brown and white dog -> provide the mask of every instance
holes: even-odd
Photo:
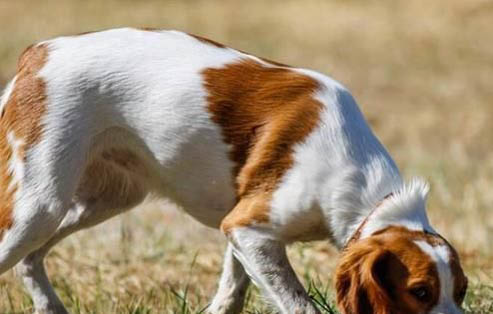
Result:
[[[0,274],[16,265],[38,313],[64,313],[65,309],[50,284],[43,266],[43,258],[53,245],[75,231],[95,225],[140,203],[149,193],[173,200],[204,225],[221,229],[229,241],[218,291],[209,308],[210,313],[237,313],[241,311],[246,288],[251,278],[282,313],[318,313],[290,265],[285,250],[286,243],[329,238],[343,253],[336,274],[337,301],[343,313],[459,313],[467,285],[456,251],[429,224],[425,209],[427,184],[417,179],[404,183],[393,161],[368,126],[350,93],[333,79],[314,71],[290,67],[262,59],[196,36],[174,31],[140,30],[127,28],[53,39],[31,46],[21,55],[16,76],[6,88],[0,104]]]

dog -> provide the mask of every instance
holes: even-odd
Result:
[[[333,79],[312,70],[291,67],[251,55],[198,36],[176,31],[124,28],[51,39],[32,45],[20,57],[16,75],[6,88],[0,103],[0,274],[15,266],[33,300],[37,313],[67,313],[50,284],[43,265],[43,259],[52,246],[75,231],[93,226],[138,205],[149,194],[174,201],[190,215],[205,225],[220,229],[229,240],[217,293],[208,309],[210,313],[240,313],[247,286],[252,280],[281,313],[319,313],[289,263],[284,247],[291,242],[329,239],[342,253],[335,274],[337,304],[343,313],[461,313],[460,307],[467,289],[467,281],[454,248],[430,226],[425,207],[429,186],[422,178],[404,182],[396,165],[369,127],[349,91]]]

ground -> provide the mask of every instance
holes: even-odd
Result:
[[[467,313],[493,313],[493,150],[493,126],[490,120],[493,115],[493,42],[491,38],[491,22],[493,18],[493,3],[487,0],[343,1],[339,0],[271,1],[186,1],[74,0],[14,1],[0,0],[0,87],[13,76],[17,57],[29,43],[56,36],[127,25],[184,30],[210,38],[236,48],[284,63],[315,69],[336,78],[351,90],[376,133],[395,159],[406,177],[417,175],[427,178],[431,184],[429,211],[431,223],[458,249],[471,283],[465,307]],[[214,292],[225,245],[224,238],[217,231],[203,227],[182,214],[169,204],[150,203],[95,228],[72,236],[55,248],[47,259],[47,268],[59,294],[72,313],[197,313],[206,306]],[[338,253],[326,242],[293,245],[288,251],[298,273],[327,313],[332,311],[333,295],[331,279]],[[11,272],[0,276],[0,312],[30,312],[32,303]],[[251,288],[245,313],[269,313],[256,290]]]

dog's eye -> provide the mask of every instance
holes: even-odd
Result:
[[[431,293],[428,287],[424,286],[418,286],[420,287],[411,288],[409,291],[412,296],[420,302],[425,303],[429,302],[431,299]]]

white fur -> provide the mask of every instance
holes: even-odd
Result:
[[[57,95],[57,99],[52,99],[44,122],[53,134],[37,148],[41,152],[65,149],[56,144],[62,139],[68,142],[73,140],[74,134],[61,133],[68,128],[81,133],[86,140],[111,128],[122,129],[137,140],[131,148],[154,162],[149,165],[154,171],[156,186],[152,189],[157,193],[172,198],[193,216],[206,225],[217,227],[225,213],[233,207],[235,197],[231,179],[232,162],[228,158],[228,147],[223,143],[220,128],[211,121],[206,107],[205,92],[200,75],[200,70],[209,67],[220,67],[239,58],[239,53],[210,46],[179,32],[148,32],[131,29],[119,29],[73,38],[60,38],[48,43],[52,50],[50,60],[40,73],[48,83],[48,95]],[[81,156],[91,143],[79,143],[74,156]],[[84,73],[67,77],[64,64],[72,63],[71,73]],[[69,100],[83,91],[86,95],[83,99]],[[46,160],[39,160],[42,165],[52,162],[52,156],[46,156]],[[80,57],[77,63],[72,62],[74,54]],[[74,107],[83,108],[84,112],[73,110]],[[72,121],[79,121],[77,129]],[[67,159],[59,162],[71,162]],[[41,167],[40,172],[47,168]]]
[[[12,192],[15,188],[20,188],[19,185],[22,184],[22,180],[24,176],[24,164],[21,159],[19,152],[23,145],[24,145],[24,141],[21,139],[16,139],[15,135],[12,131],[7,134],[7,141],[12,150],[12,155],[9,166],[9,171],[12,177],[8,187],[7,188],[7,192]]]
[[[380,204],[366,224],[360,237],[364,238],[388,226],[393,225],[405,226],[408,230],[425,231],[436,234],[436,233],[430,225],[426,213],[426,200],[429,188],[427,183],[419,179],[415,178],[410,183],[405,185]]]
[[[446,245],[432,246],[427,241],[415,241],[416,244],[436,263],[440,284],[440,294],[438,303],[431,311],[432,314],[459,314],[463,312],[456,306],[454,300],[454,278],[449,264],[450,256],[450,250]]]
[[[42,118],[43,132],[41,140],[26,153],[26,163],[22,166],[15,157],[10,161],[15,182],[23,183],[14,207],[14,224],[0,244],[0,274],[24,257],[18,268],[30,293],[34,296],[35,308],[43,313],[61,313],[63,307],[50,286],[43,267],[43,258],[51,247],[70,233],[96,224],[136,205],[149,193],[175,201],[200,222],[217,229],[223,218],[235,205],[236,195],[231,174],[234,165],[227,156],[231,148],[223,140],[220,127],[212,121],[208,110],[201,72],[205,68],[220,67],[244,58],[252,58],[269,66],[274,66],[241,52],[204,43],[184,33],[173,31],[154,32],[125,28],[72,37],[63,37],[43,42],[49,49],[48,61],[38,75],[45,81],[47,92],[46,111]],[[244,276],[239,260],[253,281],[260,286],[283,313],[318,313],[293,271],[285,254],[284,245],[291,241],[331,237],[334,243],[341,248],[365,218],[386,195],[393,193],[363,230],[364,237],[391,224],[408,226],[412,229],[431,230],[425,212],[426,186],[418,180],[405,185],[393,161],[370,129],[352,96],[342,85],[320,73],[303,69],[291,69],[319,81],[320,88],[314,96],[323,106],[320,122],[311,134],[294,148],[294,165],[287,172],[273,195],[269,226],[256,226],[233,230],[219,289],[211,308],[220,312],[234,308],[235,298],[242,297],[243,284],[231,289],[226,286]],[[86,167],[99,160],[102,152],[109,149],[124,149],[136,155],[149,171],[144,175],[124,170],[117,170],[122,176],[122,194],[109,201],[102,199],[93,200],[93,184],[79,185],[84,180],[98,179],[84,177]],[[7,87],[0,108],[6,104],[16,79]],[[313,224],[324,225],[327,233],[311,234]],[[21,139],[9,139],[13,149]]]
[[[241,263],[253,282],[257,285],[282,313],[295,313],[314,314],[319,312],[312,303],[309,296],[305,293],[304,289],[290,265],[287,257],[284,245],[278,241],[272,239],[269,233],[266,233],[262,230],[247,228],[238,228],[233,231],[230,240],[234,248],[234,255]]]
[[[313,71],[302,70],[302,72],[322,82],[324,87],[314,96],[324,105],[322,121],[318,127],[306,140],[295,148],[295,166],[289,170],[275,194],[272,203],[272,220],[282,225],[294,218],[299,223],[299,218],[322,214],[325,224],[332,234],[335,244],[342,247],[366,216],[386,195],[403,187],[399,172],[391,158],[369,128],[355,101],[345,88],[333,80]]]
[[[238,313],[242,311],[244,300],[250,280],[241,264],[234,255],[234,250],[232,245],[229,243],[224,257],[223,271],[219,283],[219,288],[208,310],[211,313],[221,314]]]

